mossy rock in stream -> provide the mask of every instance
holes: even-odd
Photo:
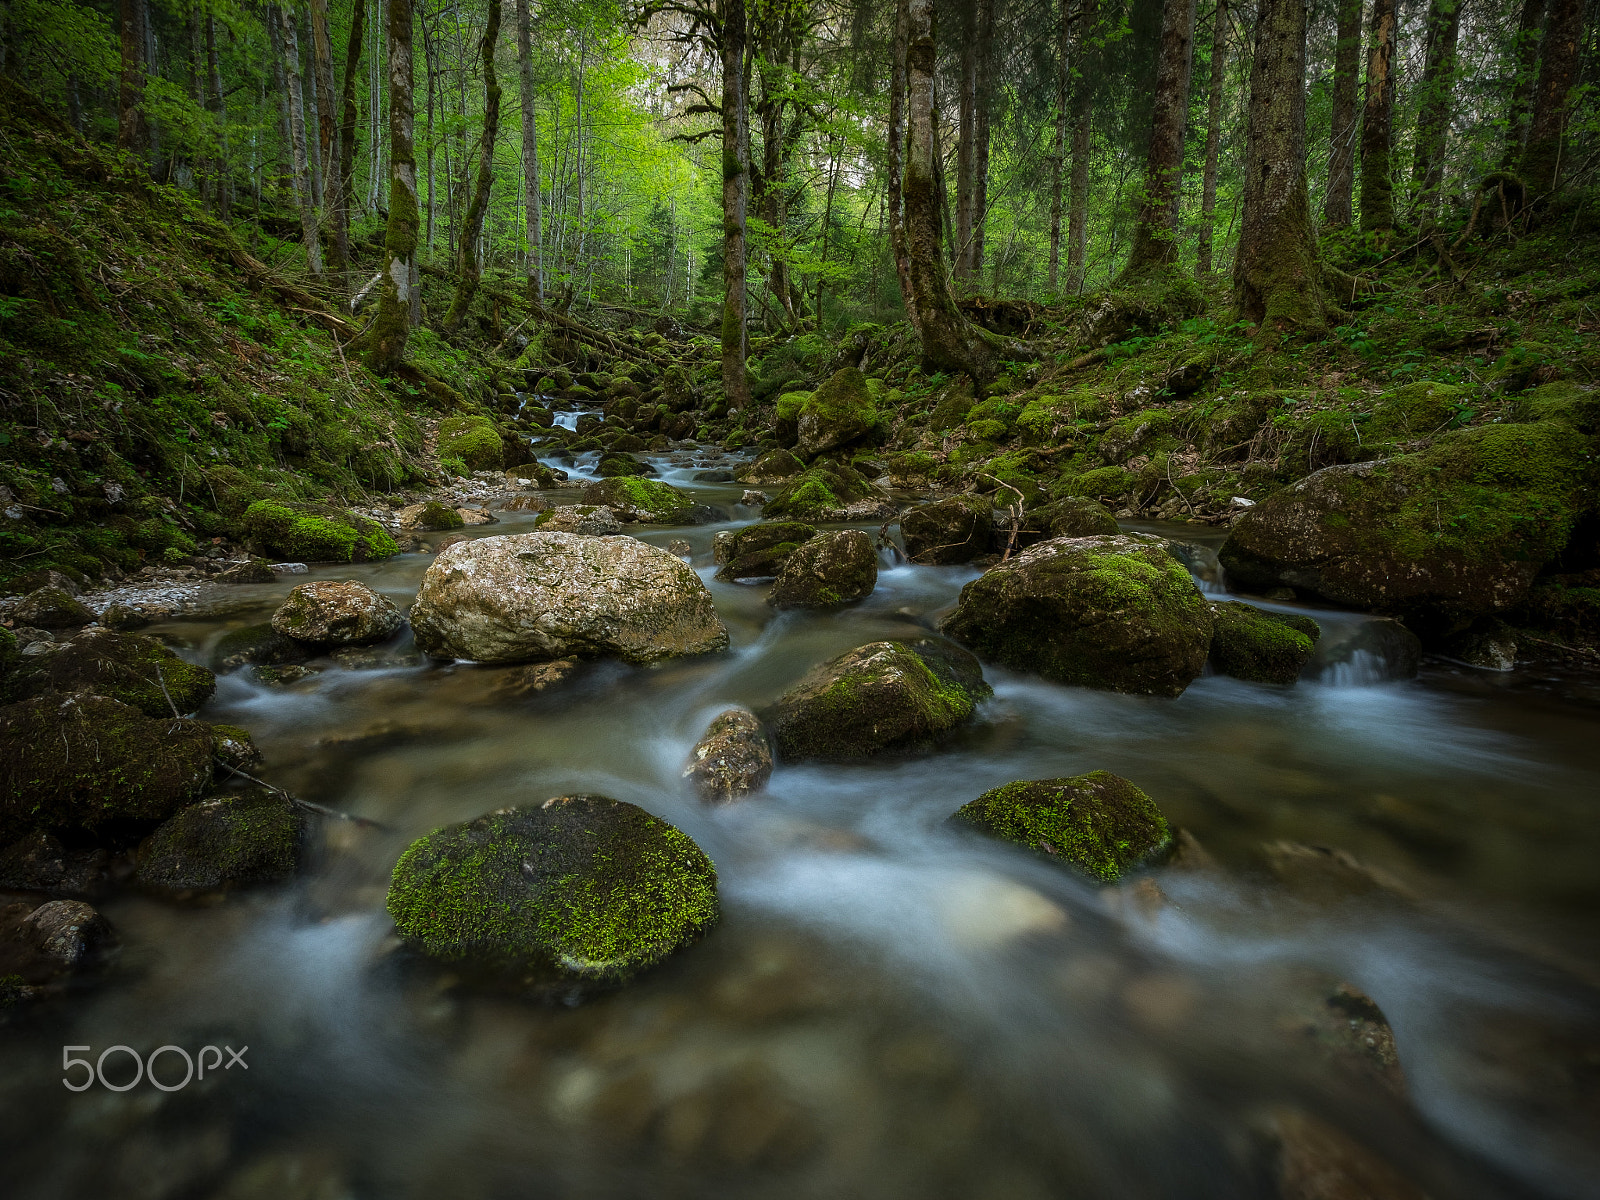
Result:
[[[849,465],[823,462],[816,464],[801,474],[793,477],[763,508],[763,517],[768,519],[777,517],[810,522],[852,519],[851,506],[881,493]]]
[[[19,625],[48,629],[60,629],[79,628],[96,620],[94,613],[68,592],[57,586],[44,586],[26,595],[13,610],[12,617]]]
[[[761,455],[751,463],[734,474],[735,481],[747,484],[764,486],[782,483],[805,471],[805,464],[787,449],[775,449]]]
[[[604,479],[585,488],[582,497],[584,503],[608,507],[618,517],[624,520],[658,524],[686,524],[693,519],[696,507],[687,495],[667,483],[635,476],[619,476]]]
[[[878,555],[873,539],[865,531],[850,529],[823,532],[796,547],[785,559],[768,596],[768,604],[776,609],[831,609],[862,600],[875,590],[878,574]]]
[[[95,630],[80,633],[69,642],[34,663],[24,662],[22,690],[34,692],[50,689],[62,693],[88,691],[131,705],[150,717],[168,717],[197,710],[214,694],[216,683],[213,671],[187,662],[158,640],[144,635]]]
[[[496,811],[468,822],[439,829],[413,842],[395,866],[386,905],[402,936],[424,954],[534,995],[563,998],[622,983],[704,935],[719,918],[716,867],[688,835],[635,805],[596,795],[573,795]]]
[[[225,673],[253,664],[265,666],[308,661],[315,653],[315,648],[279,632],[268,621],[236,629],[224,635],[212,650],[210,661],[214,671]]]
[[[162,824],[139,848],[136,880],[143,886],[163,892],[213,891],[246,884],[273,882],[291,877],[297,870],[306,834],[305,812],[279,793],[260,786],[239,791],[220,793],[183,808]]]
[[[798,435],[796,455],[809,460],[819,454],[856,442],[871,432],[879,419],[865,376],[856,367],[844,367],[816,389],[800,408],[797,421]]]
[[[472,471],[498,469],[502,467],[504,450],[500,433],[492,421],[483,416],[466,415],[447,418],[439,423],[437,434],[437,453],[441,459],[450,458],[458,459]]]
[[[1210,654],[1211,665],[1217,672],[1247,681],[1293,685],[1309,660],[1321,633],[1320,626],[1311,618],[1298,614],[1278,613],[1260,609],[1239,600],[1211,604],[1215,622]]]
[[[0,846],[34,829],[91,829],[120,820],[160,820],[198,797],[213,778],[213,739],[209,725],[188,719],[152,718],[122,702],[87,693],[49,694],[0,708]]]
[[[398,553],[398,546],[384,528],[375,521],[329,505],[273,500],[257,500],[246,509],[240,521],[241,536],[269,557],[310,562],[355,562],[386,559]]]
[[[730,581],[776,577],[790,554],[818,534],[814,526],[801,522],[777,521],[757,524],[719,535],[715,548],[720,566],[716,576],[719,580]]]
[[[1081,776],[1014,782],[992,790],[963,806],[951,818],[951,822],[1046,855],[1104,884],[1113,883],[1138,866],[1156,860],[1169,850],[1173,840],[1168,822],[1149,796],[1129,781],[1106,771],[1095,771]]]
[[[961,494],[907,510],[901,517],[901,529],[907,556],[912,562],[924,564],[960,564],[989,552],[994,529],[994,503],[989,497],[969,494]]]

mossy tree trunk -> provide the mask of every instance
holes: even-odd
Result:
[[[1205,153],[1202,181],[1202,196],[1195,277],[1203,279],[1213,270],[1213,242],[1215,218],[1217,177],[1221,130],[1222,89],[1228,52],[1228,0],[1217,0],[1213,16],[1210,74],[1208,91]]]
[[[148,0],[119,0],[118,9],[121,64],[118,101],[118,147],[143,157],[149,153],[150,145],[149,130],[144,111],[144,90],[147,67],[145,53]]]
[[[907,239],[904,221],[903,164],[905,141],[906,60],[909,17],[907,0],[896,0],[887,127],[886,214],[891,251],[902,295],[906,300],[907,317],[919,331],[918,314],[909,299],[911,292]]]
[[[413,140],[414,112],[412,33],[413,17],[412,0],[388,0],[387,20],[390,169],[389,208],[385,239],[386,265],[380,287],[378,313],[370,336],[369,367],[380,373],[392,372],[403,364],[411,325],[417,276],[416,252],[419,227],[417,179]]]
[[[343,213],[332,68],[332,48],[329,28],[327,0],[310,0],[309,7],[313,46],[312,57],[319,103],[317,109],[318,125],[317,138],[319,158],[323,165],[321,200],[324,224],[330,232],[328,266],[332,283],[342,293],[348,293],[348,229]]]
[[[324,272],[318,223],[317,200],[309,179],[307,136],[304,120],[303,93],[297,26],[292,8],[286,5],[278,9],[284,50],[284,63],[288,93],[288,115],[294,191],[299,214],[308,267],[312,275],[320,278]]]
[[[1394,218],[1391,169],[1392,132],[1395,91],[1392,71],[1396,44],[1395,0],[1374,0],[1370,23],[1365,102],[1362,119],[1360,186],[1360,221],[1362,231],[1386,234],[1394,228]]]
[[[997,359],[996,346],[959,312],[941,250],[941,226],[935,133],[934,82],[936,59],[934,0],[907,0],[906,63],[908,132],[903,184],[907,253],[907,309],[916,311],[914,321],[920,333],[925,368],[932,371],[965,372],[982,383],[993,376]]]
[[[961,22],[957,102],[956,194],[953,239],[954,258],[952,272],[956,282],[965,286],[969,280],[973,211],[973,195],[976,145],[975,128],[977,76],[977,0],[966,0],[958,6]]]
[[[336,240],[343,252],[347,272],[349,263],[348,241],[349,215],[354,203],[353,175],[359,112],[356,100],[356,83],[365,36],[365,2],[356,0],[352,8],[353,16],[346,56],[342,93],[338,153],[338,204]],[[348,291],[348,278],[345,285]]]
[[[1072,15],[1071,0],[1059,0],[1059,12],[1057,48],[1054,137],[1051,158],[1051,202],[1048,288],[1051,293],[1058,293],[1063,207],[1063,190],[1069,121],[1068,108]]]
[[[1523,0],[1513,52],[1516,67],[1507,125],[1506,138],[1500,165],[1503,170],[1511,170],[1520,159],[1526,140],[1529,118],[1537,81],[1541,30],[1545,9],[1545,0]]]
[[[531,41],[531,26],[528,0],[515,0],[514,18],[517,24],[517,44],[521,109],[521,123],[523,185],[529,249],[528,281],[530,296],[541,306],[544,300],[544,274],[540,178],[536,108]]]
[[[1520,159],[1519,172],[1531,201],[1554,192],[1559,184],[1562,162],[1563,138],[1569,116],[1569,93],[1576,82],[1584,11],[1583,0],[1551,0],[1541,51],[1541,60],[1527,142]]]
[[[501,21],[501,6],[498,0],[490,0],[486,23],[480,46],[485,85],[484,121],[473,193],[468,205],[458,246],[458,277],[457,286],[443,323],[446,333],[454,333],[460,326],[479,286],[481,271],[479,247],[494,177],[494,153],[498,135],[499,114],[502,94],[495,68],[495,57]]]
[[[720,0],[722,76],[722,185],[724,244],[724,300],[721,339],[721,364],[724,392],[730,411],[745,408],[750,399],[746,373],[747,341],[746,252],[746,220],[749,178],[746,129],[745,58],[747,20],[744,0]]]
[[[1242,223],[1234,271],[1234,295],[1238,316],[1273,332],[1297,331],[1314,335],[1326,326],[1321,270],[1311,219],[1305,165],[1306,6],[1303,0],[1260,0],[1250,91]]]
[[[1075,42],[1077,62],[1072,141],[1072,166],[1070,184],[1068,228],[1068,290],[1078,293],[1082,289],[1087,267],[1087,208],[1093,108],[1092,91],[1086,66],[1086,52],[1096,19],[1095,0],[1083,0]]]
[[[1417,187],[1416,208],[1424,227],[1435,223],[1439,189],[1443,181],[1446,147],[1457,58],[1457,49],[1463,4],[1462,0],[1431,0],[1426,27],[1425,65],[1421,86],[1421,105],[1417,121],[1412,170],[1413,181]]]
[[[1119,281],[1128,282],[1176,264],[1178,258],[1177,229],[1196,6],[1195,0],[1165,0],[1153,108],[1153,119],[1139,209],[1134,228],[1129,260]]]
[[[990,136],[993,89],[993,49],[995,22],[995,0],[975,0],[977,11],[975,34],[974,141],[971,192],[970,237],[966,245],[966,257],[969,277],[979,291],[984,263],[986,218],[988,214],[987,186],[990,155]]]
[[[1359,127],[1357,99],[1359,88],[1363,0],[1339,0],[1337,22],[1327,185],[1322,213],[1324,226],[1331,230],[1349,228],[1353,222],[1353,202],[1356,148]]]
[[[273,77],[273,88],[277,101],[277,145],[280,156],[274,169],[274,180],[278,197],[282,202],[293,203],[292,180],[292,166],[281,156],[287,154],[291,143],[286,58],[282,33],[282,21],[277,6],[268,4],[266,11],[265,23],[268,29],[270,55]]]

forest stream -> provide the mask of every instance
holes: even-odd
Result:
[[[815,664],[869,640],[928,637],[978,568],[912,566],[886,546],[874,594],[842,612],[771,612],[759,587],[713,579],[713,535],[755,519],[736,485],[699,483],[659,460],[665,478],[736,521],[640,533],[658,546],[683,538],[732,638],[728,652],[640,668],[600,661],[563,688],[508,704],[482,668],[428,662],[404,639],[374,668],[326,668],[285,688],[231,673],[198,716],[250,729],[277,783],[316,803],[378,824],[319,819],[312,865],[290,884],[187,908],[124,891],[101,906],[123,940],[113,985],[38,1010],[11,1031],[0,1095],[9,1197],[177,1195],[220,1177],[224,1196],[1244,1197],[1273,1195],[1271,1145],[1367,1146],[1404,1175],[1384,1196],[1594,1196],[1600,1161],[1591,1076],[1600,1068],[1596,832],[1577,813],[1599,790],[1595,685],[1535,671],[1502,678],[1433,658],[1402,679],[1374,617],[1305,607],[1325,632],[1298,686],[1273,687],[1207,674],[1175,700],[1078,689],[985,667],[996,694],[958,740],[932,755],[861,765],[780,765],[764,795],[714,808],[680,778],[689,748],[720,708],[769,703]],[[724,917],[707,938],[619,991],[571,1008],[454,988],[448,975],[403,962],[383,900],[396,856],[426,831],[499,808],[584,791],[635,803],[689,833],[715,862]],[[1100,889],[1049,862],[946,826],[956,808],[1000,783],[1101,769],[1132,779],[1201,850],[1132,884]],[[248,1046],[247,1064],[173,1092],[62,1091],[60,1046]],[[303,575],[232,589],[226,613],[150,629],[200,663],[227,631],[265,619]],[[431,559],[413,552],[380,563],[312,566],[309,579],[359,579],[406,609]],[[470,536],[527,532],[535,514],[508,513]],[[1194,543],[1194,526],[1124,525]]]

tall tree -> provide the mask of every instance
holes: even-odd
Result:
[[[390,168],[390,195],[385,241],[386,266],[380,286],[379,309],[371,334],[369,365],[379,373],[389,373],[403,365],[412,319],[419,217],[417,181],[413,140],[414,112],[412,34],[413,14],[411,0],[387,0],[387,19]]]
[[[745,56],[747,24],[744,0],[720,0],[722,88],[722,195],[723,209],[724,305],[721,334],[721,366],[724,392],[730,410],[746,407],[750,399],[747,379],[746,212],[749,185]]]
[[[1365,99],[1362,120],[1360,184],[1360,225],[1364,232],[1388,233],[1394,226],[1393,189],[1391,171],[1392,128],[1395,97],[1393,66],[1396,43],[1395,0],[1373,0],[1370,26]]]
[[[338,123],[334,98],[331,43],[327,0],[309,0],[313,72],[319,101],[317,107],[317,153],[322,164],[320,197],[324,226],[331,232],[329,266],[333,284],[343,292],[348,286],[346,275],[349,255],[348,231],[342,218],[342,188],[340,179],[337,134]]]
[[[1221,134],[1222,91],[1227,57],[1228,13],[1227,0],[1217,0],[1213,17],[1212,42],[1208,93],[1205,153],[1202,181],[1202,200],[1198,234],[1196,276],[1203,279],[1212,272],[1212,263],[1218,164]]]
[[[1357,136],[1359,127],[1357,102],[1360,74],[1361,26],[1363,0],[1339,0],[1335,53],[1327,185],[1323,208],[1323,224],[1333,230],[1349,228],[1353,221],[1353,201]]]
[[[965,251],[968,273],[975,285],[981,280],[984,262],[985,234],[988,212],[988,187],[993,99],[993,74],[995,19],[995,0],[974,0],[977,6],[973,136],[974,140],[971,194],[970,234]]]
[[[1234,298],[1239,316],[1268,330],[1316,333],[1326,326],[1321,271],[1311,219],[1305,164],[1306,0],[1259,0],[1250,88],[1245,178],[1241,230],[1234,270]]]
[[[480,45],[481,59],[485,83],[485,109],[476,180],[472,196],[468,205],[458,249],[458,283],[443,324],[446,331],[452,333],[458,329],[478,288],[481,274],[480,243],[494,175],[494,154],[498,133],[501,91],[495,68],[495,57],[501,20],[501,0],[489,0],[487,18]]]
[[[1541,48],[1541,62],[1527,142],[1520,159],[1519,171],[1530,201],[1557,190],[1561,175],[1563,140],[1569,115],[1570,92],[1577,79],[1580,43],[1583,36],[1584,0],[1550,0],[1546,27]]]
[[[1421,85],[1422,94],[1415,135],[1412,177],[1418,189],[1416,203],[1424,225],[1431,225],[1434,219],[1438,193],[1443,178],[1463,0],[1431,0],[1426,25],[1425,65]]]
[[[1059,10],[1057,48],[1054,136],[1051,160],[1051,176],[1052,180],[1048,288],[1053,294],[1058,291],[1063,208],[1063,187],[1068,137],[1068,103],[1071,60],[1070,56],[1072,27],[1071,0],[1059,0]]]
[[[144,91],[147,66],[146,50],[148,15],[148,0],[119,0],[118,8],[121,58],[118,104],[118,147],[142,157],[149,153],[150,146],[149,129],[144,110]]]
[[[531,38],[531,25],[528,0],[515,0],[514,18],[517,24],[517,49],[518,55],[523,184],[529,259],[528,281],[530,294],[537,305],[544,303],[544,273],[537,121]]]
[[[303,94],[296,24],[292,8],[286,4],[278,9],[284,48],[284,67],[286,75],[290,145],[292,160],[294,193],[299,211],[308,267],[313,275],[319,277],[324,273],[318,224],[317,199],[308,177],[307,136],[304,121]]]
[[[1083,64],[1096,24],[1096,0],[1083,0],[1076,42],[1075,92],[1072,143],[1072,168],[1070,184],[1068,245],[1069,290],[1081,291],[1087,268],[1088,191],[1093,109],[1093,96]]]
[[[344,260],[346,272],[345,286],[348,291],[349,245],[348,241],[350,212],[354,205],[354,183],[353,176],[359,114],[356,99],[356,82],[365,35],[365,0],[355,0],[346,57],[342,90],[338,153],[338,176],[337,212],[330,211],[330,218],[335,221],[335,241]]]
[[[892,256],[909,320],[920,332],[918,312],[909,300],[912,294],[903,192],[903,169],[905,146],[905,109],[907,90],[907,45],[909,25],[908,0],[896,0],[894,30],[891,46],[891,73],[886,137],[887,145],[887,163],[884,202]]]
[[[1522,0],[1519,25],[1513,48],[1515,71],[1506,132],[1506,139],[1501,161],[1502,170],[1513,168],[1521,156],[1526,140],[1528,121],[1536,88],[1541,30],[1545,9],[1545,0]]]
[[[1191,66],[1196,0],[1164,0],[1160,47],[1154,97],[1152,125],[1142,191],[1129,259],[1121,278],[1128,281],[1176,263],[1178,255],[1176,235]]]
[[[904,168],[903,189],[907,250],[907,310],[914,310],[914,322],[920,334],[925,368],[934,371],[962,371],[984,382],[993,375],[996,358],[995,346],[960,313],[941,251],[941,225],[935,130],[934,79],[936,64],[934,0],[906,0],[905,76],[907,81],[908,134]]]
[[[215,16],[207,15],[205,22],[207,69],[209,84],[206,106],[216,124],[218,141],[217,155],[213,165],[214,199],[217,214],[225,220],[231,217],[233,197],[233,184],[231,173],[228,128],[217,43]]]

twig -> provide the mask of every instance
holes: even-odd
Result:
[[[351,822],[363,827],[387,831],[387,827],[371,819],[343,812],[302,799],[283,789],[259,779],[218,758],[217,763],[234,774],[283,797],[292,804],[305,810],[321,815]]]

